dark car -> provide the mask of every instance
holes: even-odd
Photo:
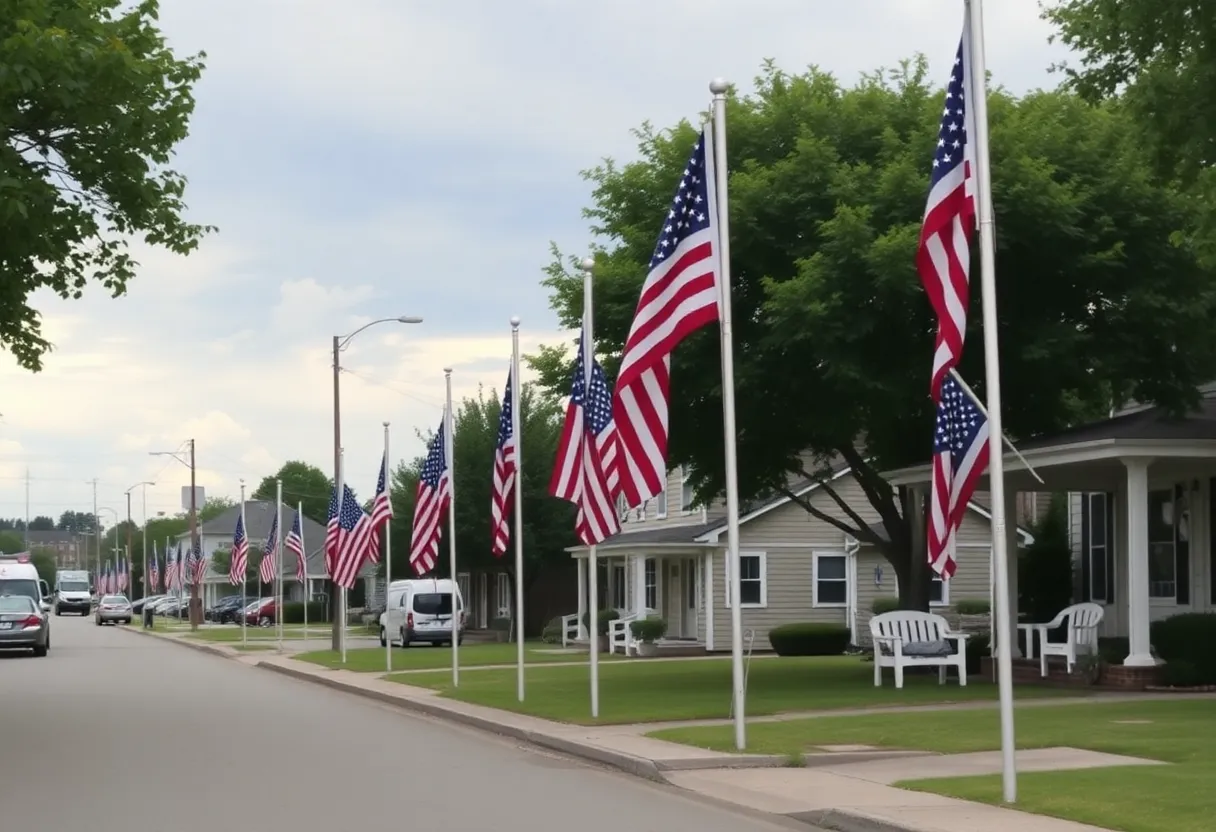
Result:
[[[272,626],[277,621],[278,609],[277,599],[273,597],[258,599],[243,609],[246,621],[246,626],[257,626],[265,628]]]
[[[256,596],[238,596],[229,596],[220,600],[207,611],[208,616],[207,620],[217,623],[239,623],[241,611],[248,605],[258,600]]]

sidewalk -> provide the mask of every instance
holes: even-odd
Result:
[[[891,783],[924,777],[927,771],[942,776],[1000,774],[1002,761],[998,752],[946,755],[859,746],[830,746],[808,754],[799,765],[782,756],[715,752],[658,740],[642,735],[666,725],[578,726],[447,699],[432,690],[386,681],[375,674],[330,669],[277,654],[240,652],[227,646],[160,635],[167,639],[261,669],[361,696],[407,710],[494,733],[598,763],[638,776],[757,810],[844,832],[1102,832],[1098,827],[893,787]],[[1067,748],[1018,751],[1018,771],[1046,771],[1122,765],[1162,765],[1154,761]],[[881,709],[890,713],[938,710],[942,705]],[[830,715],[820,712],[769,718],[788,719]],[[1108,696],[1055,700],[1072,704]],[[993,703],[973,703],[965,707],[994,707]],[[701,721],[696,724],[715,724],[723,721]]]

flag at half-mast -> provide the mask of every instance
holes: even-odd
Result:
[[[337,585],[349,590],[354,586],[359,572],[365,560],[372,530],[369,516],[358,503],[352,490],[343,484],[343,497],[340,510],[331,502],[333,513],[327,531],[327,551],[332,549],[333,562],[331,580]]]
[[[410,563],[416,574],[422,576],[433,570],[437,561],[443,522],[451,499],[451,470],[448,459],[445,440],[447,419],[445,410],[439,429],[430,443],[417,488],[410,547]]]
[[[297,557],[296,579],[302,583],[306,580],[306,555],[302,531],[301,514],[297,508],[292,526],[285,539],[284,544],[285,548],[294,552]]]
[[[671,355],[676,346],[691,333],[719,318],[720,247],[711,131],[701,131],[663,223],[624,348],[617,377],[612,410],[621,445],[620,489],[629,507],[636,507],[666,488]]]
[[[159,590],[159,556],[157,544],[153,540],[152,549],[149,558],[147,582],[148,580],[148,587],[147,594],[156,594]]]
[[[245,527],[243,514],[238,514],[230,560],[229,579],[231,584],[239,584],[244,583],[247,571],[249,542]]]
[[[388,465],[388,456],[386,451],[382,458],[375,494],[371,508],[370,515],[371,532],[367,552],[367,559],[373,563],[379,563],[380,559],[381,539],[380,531],[382,527],[389,523],[393,517],[389,484]]]
[[[953,374],[948,374],[942,382],[935,426],[928,532],[927,560],[936,573],[947,579],[953,576],[957,567],[955,537],[989,458],[989,427],[988,420],[981,407]]]
[[[499,424],[495,451],[492,486],[491,520],[492,524],[491,551],[496,557],[506,553],[510,539],[510,513],[509,508],[516,477],[517,458],[516,453],[517,443],[513,431],[513,407],[512,375],[509,371],[501,402]]]
[[[259,578],[262,583],[273,583],[277,572],[278,552],[278,517],[276,511],[272,517],[270,530],[263,547],[263,552],[259,567]]]

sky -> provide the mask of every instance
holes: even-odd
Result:
[[[178,511],[190,471],[174,457],[152,455],[196,442],[198,481],[209,496],[236,497],[291,458],[333,470],[331,339],[382,317],[422,316],[420,325],[380,324],[360,334],[342,355],[341,398],[346,480],[366,498],[373,492],[388,423],[393,462],[422,452],[420,433],[437,427],[444,402],[444,367],[451,367],[454,399],[504,384],[511,350],[509,318],[519,315],[521,351],[573,339],[561,330],[540,281],[551,241],[579,257],[595,243],[582,213],[591,191],[578,173],[609,157],[626,162],[637,155],[631,130],[646,121],[667,127],[708,107],[708,81],[723,76],[747,90],[765,58],[794,73],[814,63],[845,81],[921,52],[944,85],[962,27],[962,0],[750,0],[582,0],[355,0],[162,0],[162,30],[178,54],[207,51],[190,137],[180,147],[173,166],[188,177],[189,219],[219,226],[188,258],[137,246],[138,276],[119,300],[95,286],[78,302],[37,294],[45,334],[55,346],[40,374],[27,373],[0,351],[0,516],[17,517],[29,515],[93,510],[94,479],[103,525],[126,515],[129,489],[133,519]],[[1047,68],[1065,56],[1031,0],[987,0],[987,64],[995,83],[1017,93],[1057,83]]]

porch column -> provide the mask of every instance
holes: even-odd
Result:
[[[1148,458],[1123,459],[1127,472],[1127,493],[1128,613],[1129,654],[1123,662],[1128,666],[1155,666],[1150,647],[1150,612],[1148,558],[1148,470],[1152,460]]]
[[[1009,592],[1009,604],[1006,612],[1009,623],[1009,631],[1011,635],[1010,655],[1014,660],[1023,656],[1019,645],[1017,624],[1019,619],[1018,590],[1019,537],[1018,532],[1018,491],[1011,489],[1006,491],[1004,504],[1005,512],[1005,525],[1004,532],[1007,560],[1006,574]],[[998,599],[998,605],[1003,603],[1003,599]],[[993,533],[999,533],[994,528]]]
[[[645,600],[645,561],[646,559],[644,555],[637,555],[633,557],[634,567],[633,575],[634,585],[634,611],[639,619],[644,618],[646,609]]]
[[[579,639],[588,639],[587,630],[584,624],[584,617],[586,616],[589,604],[588,595],[588,572],[589,558],[577,558],[577,585],[578,589],[577,616],[577,630]]]
[[[706,651],[714,651],[715,604],[714,589],[714,555],[712,551],[704,555],[703,562],[704,586],[702,596],[705,619],[706,632],[705,641]]]

